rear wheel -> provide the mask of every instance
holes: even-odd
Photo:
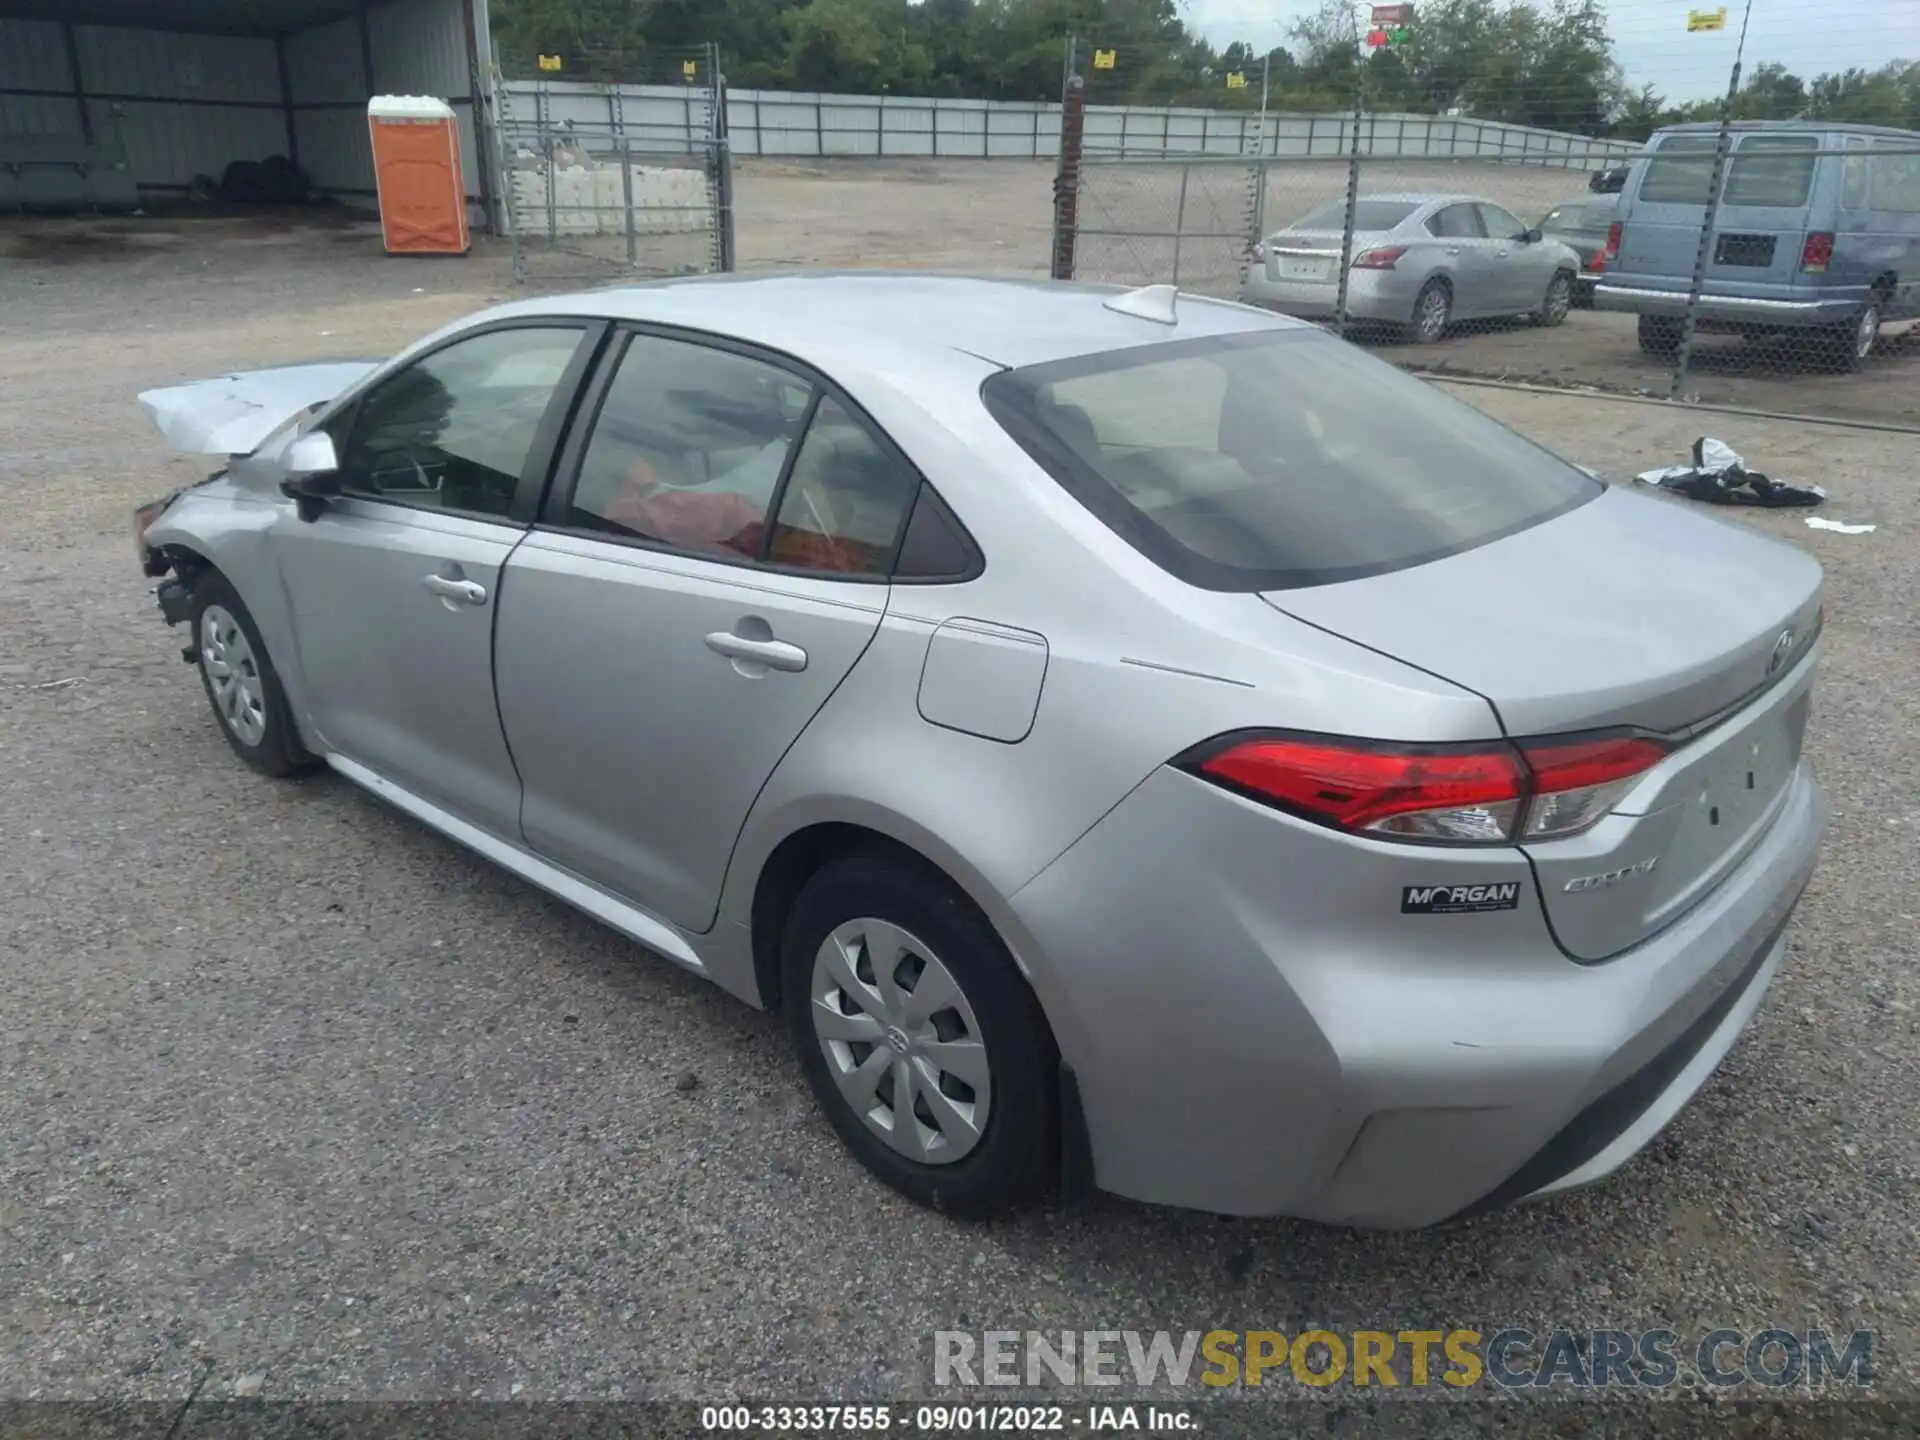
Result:
[[[291,719],[290,707],[253,618],[231,583],[217,571],[207,570],[195,582],[189,614],[196,660],[205,692],[228,743],[248,766],[272,777],[287,777],[311,768],[317,761],[302,747]]]
[[[1674,356],[1680,345],[1683,332],[1682,322],[1670,317],[1641,315],[1638,319],[1637,333],[1639,346],[1643,352],[1664,358]]]
[[[1450,320],[1451,293],[1444,281],[1436,278],[1428,281],[1417,294],[1408,331],[1409,338],[1416,344],[1432,344],[1442,339]]]
[[[1556,327],[1564,323],[1573,305],[1572,278],[1566,271],[1559,271],[1550,281],[1540,307],[1532,317],[1534,324],[1543,327]]]
[[[1876,294],[1853,320],[1836,327],[1822,336],[1820,358],[1832,368],[1845,373],[1858,372],[1871,356],[1878,341],[1883,313],[1883,298]]]
[[[874,1175],[919,1203],[951,1213],[975,1215],[1001,1210],[1039,1190],[1050,1177],[1056,1155],[1056,1060],[1051,1036],[1034,996],[985,917],[938,875],[888,856],[857,855],[830,863],[805,886],[790,915],[782,945],[782,987],[790,1034],[809,1086],[842,1141]]]

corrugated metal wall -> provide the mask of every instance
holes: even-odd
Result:
[[[47,21],[0,20],[0,92],[11,90],[47,90],[64,88],[69,65],[58,25]],[[81,127],[75,101],[58,95],[0,94],[0,135],[80,137]]]
[[[275,42],[267,39],[76,25],[74,34],[89,118],[99,139],[123,142],[138,182],[146,187],[184,187],[200,174],[217,178],[232,160],[259,160],[297,148],[299,161],[318,187],[369,199],[375,190],[365,108],[372,92],[434,95],[452,102],[460,118],[468,192],[479,194],[463,0],[392,0],[367,12],[375,83],[366,84],[359,22],[353,16],[289,35],[284,39],[295,145],[291,147]],[[69,57],[59,23],[0,18],[0,135],[81,137],[80,109],[71,95]]]

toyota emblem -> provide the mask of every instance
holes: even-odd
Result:
[[[1767,661],[1766,672],[1769,676],[1774,675],[1784,667],[1791,655],[1795,642],[1795,630],[1790,626],[1780,634]]]

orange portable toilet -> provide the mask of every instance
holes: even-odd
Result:
[[[368,101],[368,118],[385,250],[395,254],[465,254],[471,246],[457,123],[453,109],[437,97],[377,96]]]

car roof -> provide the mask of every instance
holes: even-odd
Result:
[[[696,276],[517,302],[475,319],[562,313],[690,328],[775,349],[805,359],[818,347],[864,346],[877,362],[932,351],[959,351],[997,365],[1015,367],[1175,340],[1264,329],[1313,329],[1307,323],[1226,301],[1180,293],[1173,325],[1117,312],[1105,305],[1129,287],[908,271],[798,271]]]
[[[1736,120],[1729,123],[1729,129],[1735,132],[1750,132],[1815,133],[1830,132],[1895,137],[1920,142],[1920,131],[1862,123],[1816,120]],[[1660,127],[1653,134],[1718,132],[1720,125],[1719,121],[1697,121]]]

